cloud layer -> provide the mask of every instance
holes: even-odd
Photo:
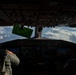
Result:
[[[66,27],[54,27],[56,28],[51,28],[49,29],[45,28],[43,32],[45,33],[41,36],[43,36],[51,39],[57,39],[69,41],[75,43],[76,43],[76,28]],[[46,30],[48,31],[45,31]]]
[[[63,27],[58,27],[50,28],[52,27],[48,28],[46,27],[47,28],[43,28],[42,37],[44,37],[52,39],[57,39],[69,41],[75,43],[76,43],[76,28],[66,27],[65,27],[61,26]],[[10,26],[11,27],[7,26],[8,27],[3,26],[5,27],[0,27],[0,43],[12,40],[26,38],[24,37],[13,34],[12,33],[12,28],[14,27]],[[32,36],[31,37],[35,36],[34,35],[35,28],[33,27],[32,29],[34,30]]]

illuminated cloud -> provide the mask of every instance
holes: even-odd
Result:
[[[42,37],[44,37],[52,39],[57,39],[69,41],[75,43],[76,43],[76,28],[64,27],[58,27],[50,28],[52,27],[49,28],[45,27],[47,28],[43,28],[42,35]],[[20,36],[13,34],[12,33],[12,28],[14,27],[10,26],[12,27],[6,26],[8,27],[3,26],[5,27],[0,27],[0,43],[3,42],[4,42],[17,39],[25,39],[25,37]],[[34,33],[35,29],[33,26],[32,30],[33,28],[33,32],[32,36],[34,36]]]
[[[0,40],[3,39],[3,36],[0,36]]]
[[[50,30],[49,30],[44,33],[45,35],[45,37],[52,39],[57,39],[64,40],[76,43],[76,28],[64,27],[56,27],[54,28],[50,28]]]

